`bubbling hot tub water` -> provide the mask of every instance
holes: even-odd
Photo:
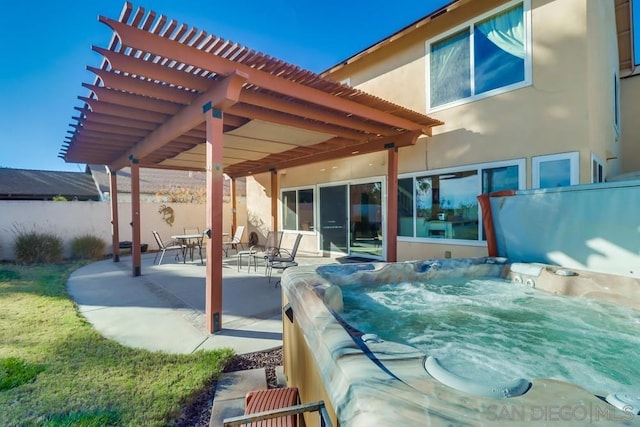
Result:
[[[284,366],[289,385],[298,387],[303,401],[324,400],[334,421],[343,426],[380,425],[511,425],[516,421],[549,426],[559,412],[572,425],[595,424],[617,426],[640,421],[639,370],[635,363],[639,341],[635,333],[640,324],[637,311],[640,307],[640,280],[544,265],[511,263],[499,258],[472,258],[404,262],[312,266],[286,270],[282,280],[283,298]]]
[[[425,283],[373,284],[355,284],[343,286],[344,310],[340,316],[351,326],[366,333],[375,334],[385,340],[408,344],[439,360],[442,366],[457,375],[485,383],[505,382],[517,378],[551,378],[576,384],[595,394],[605,395],[612,391],[630,394],[638,392],[637,380],[640,376],[640,365],[633,356],[640,347],[640,313],[632,309],[584,298],[551,295],[497,278],[467,280],[438,279]]]

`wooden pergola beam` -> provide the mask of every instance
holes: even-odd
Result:
[[[212,90],[201,95],[190,105],[185,107],[168,120],[161,126],[136,144],[131,150],[113,161],[110,165],[111,168],[117,170],[125,166],[129,160],[130,154],[137,158],[143,158],[159,148],[205,121],[205,116],[203,112],[203,106],[209,104],[211,108],[223,110],[237,102],[242,85],[246,82],[246,77],[240,73],[233,72],[227,77],[222,84],[215,86]]]
[[[300,166],[308,165],[312,158],[314,163],[323,161],[343,158],[380,151],[394,147],[398,148],[407,146],[414,145],[421,134],[420,130],[414,132],[408,132],[392,137],[387,137],[372,141],[360,142],[347,140],[336,138],[332,144],[323,144],[323,149],[319,152],[310,153],[306,155],[294,149],[287,153],[288,158],[283,158],[282,155],[274,154],[257,162],[248,161],[228,167],[226,171],[229,176],[234,178],[268,172],[271,168],[278,170]]]
[[[82,100],[90,107],[91,111],[116,117],[120,117],[155,123],[159,124],[165,122],[170,116],[170,114],[147,110],[109,102],[95,98],[92,98],[79,96],[78,99]]]
[[[88,70],[93,72],[102,80],[105,87],[112,88],[159,99],[184,105],[190,103],[196,95],[196,93],[189,91],[167,86],[159,85],[151,81],[144,80],[140,78],[136,78],[122,74],[117,74],[114,72],[93,67],[87,67]]]
[[[201,91],[206,91],[209,87],[199,76],[175,69],[170,68],[164,65],[144,60],[95,46],[92,46],[93,50],[102,55],[108,61],[112,68],[121,71],[125,71],[129,73],[146,77],[152,80],[167,82],[171,82],[178,86]]]
[[[171,116],[176,114],[182,109],[183,105],[176,103],[137,95],[123,92],[104,87],[83,83],[82,85],[94,93],[100,102],[108,102],[119,105],[137,108],[143,110],[148,110],[153,111]]]
[[[247,82],[268,90],[298,99],[315,102],[329,108],[402,129],[417,130],[415,122],[380,110],[372,107],[335,96],[326,92],[285,79],[251,67],[196,48],[182,44],[178,41],[163,37],[100,15],[99,21],[105,24],[117,33],[123,45],[164,57],[170,55],[170,59],[199,68],[212,71],[221,75],[229,75],[238,71],[244,73],[247,77]]]
[[[329,124],[316,122],[309,120],[305,120],[304,118],[261,108],[247,104],[237,104],[229,108],[229,113],[244,117],[251,119],[256,119],[307,130],[357,140],[365,140],[367,136],[366,134],[346,128]]]
[[[294,115],[300,115],[312,120],[329,123],[378,135],[388,135],[388,127],[367,121],[357,122],[343,113],[338,113],[325,109],[311,108],[312,105],[293,102],[264,94],[252,89],[244,89],[240,95],[240,102]],[[216,84],[209,79],[174,70],[155,64],[151,67],[147,67],[148,61],[103,49],[98,49],[109,61],[113,61],[117,67],[111,66],[123,72],[138,75],[154,80],[171,82],[175,85],[184,84],[195,90],[204,91],[208,89],[209,85]],[[156,97],[160,99],[187,104],[195,97],[194,93],[171,87],[162,87],[158,88],[157,84],[105,70],[87,67],[101,78],[106,86],[120,89],[143,95]],[[227,119],[225,115],[225,124]]]

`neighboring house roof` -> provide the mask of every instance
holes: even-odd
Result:
[[[0,168],[0,200],[50,200],[56,196],[63,196],[68,200],[77,200],[84,201],[89,200],[100,201],[100,195],[93,179],[90,174],[79,172],[67,172]]]
[[[140,192],[143,194],[155,194],[159,191],[174,188],[197,189],[202,188],[206,186],[206,177],[204,172],[198,172],[179,170],[158,169],[140,168]],[[105,166],[101,165],[87,165],[87,168],[93,176],[102,194],[110,192],[110,177]],[[123,193],[131,193],[131,178],[130,168],[127,167],[117,171],[117,191]]]
[[[156,194],[163,191],[178,189],[183,189],[194,190],[201,189],[206,187],[206,174],[202,172],[179,170],[162,169],[140,168],[140,190],[141,194]],[[105,166],[101,165],[87,165],[87,169],[91,172],[102,194],[110,193],[110,178]],[[119,193],[130,193],[131,189],[130,168],[127,167],[117,171],[117,189]],[[229,180],[225,179],[224,184],[224,194],[229,196],[230,192]],[[242,190],[238,184],[238,190],[239,194],[244,194],[244,181],[243,179]]]

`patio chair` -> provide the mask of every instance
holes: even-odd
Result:
[[[255,256],[257,253],[257,249],[259,242],[258,234],[254,231],[250,231],[248,243],[249,247],[249,250],[237,251],[237,267],[239,272],[242,265],[242,258],[246,256],[248,259],[248,272],[250,272],[252,261],[257,272],[257,265]]]
[[[295,259],[302,236],[302,234],[297,234],[293,247],[290,253],[284,249],[280,249],[280,253],[276,256],[269,257],[267,260],[267,264],[266,268],[268,272],[269,284],[270,282],[273,269],[283,271],[290,267],[294,267],[298,265]],[[278,280],[275,285],[276,287],[281,282]],[[287,254],[288,252],[288,256],[282,256]]]
[[[153,230],[152,233],[158,245],[159,249],[154,259],[154,264],[155,264],[159,254],[161,256],[157,265],[160,265],[166,252],[169,251],[175,250],[176,254],[175,259],[179,260],[181,254],[184,258],[185,254],[186,246],[182,244],[179,244],[172,240],[163,241],[157,231]]]
[[[237,247],[238,245],[244,249],[244,247],[241,241],[244,233],[245,227],[244,225],[241,225],[236,228],[233,238],[229,241],[223,243],[223,249],[226,258],[228,255],[228,251],[231,247],[237,251]]]
[[[256,249],[250,256],[250,266],[252,262],[257,272],[257,260],[260,259],[265,261],[265,277],[267,274],[267,266],[269,258],[279,256],[281,243],[283,234],[281,231],[268,231],[264,245],[257,244],[253,249]],[[262,252],[257,250],[262,247]]]

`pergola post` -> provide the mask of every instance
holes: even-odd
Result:
[[[130,165],[131,173],[131,202],[132,212],[131,216],[132,236],[132,246],[131,250],[132,258],[132,275],[136,277],[141,275],[141,251],[140,200],[140,181],[139,160],[132,156]]]
[[[223,211],[222,207],[223,195],[223,113],[221,109],[212,108],[210,103],[203,108],[206,116],[206,180],[207,196],[206,223],[210,233],[210,241],[206,246],[206,281],[205,304],[206,326],[209,333],[214,333],[220,331],[222,327],[222,229]]]
[[[113,262],[120,262],[119,233],[118,206],[117,174],[117,173],[108,168],[110,179],[110,196],[111,214],[112,236],[112,244]]]
[[[387,230],[385,238],[386,242],[386,260],[389,262],[397,262],[397,244],[398,222],[398,148],[394,146],[387,150],[388,154],[387,207]]]
[[[273,231],[278,231],[278,177],[276,169],[271,169],[271,206],[272,228]]]
[[[237,182],[235,178],[232,178],[230,185],[231,198],[232,212],[232,236],[235,231],[237,227],[237,196],[236,192],[237,186]]]

